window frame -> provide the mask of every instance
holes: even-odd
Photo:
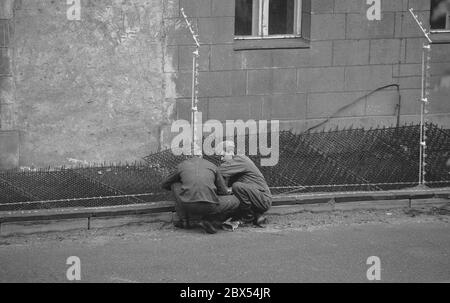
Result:
[[[295,26],[293,34],[284,34],[270,35],[268,34],[269,28],[269,0],[253,0],[252,30],[252,35],[235,35],[233,40],[258,40],[279,39],[283,39],[302,38],[302,26],[303,0],[294,0],[295,9],[294,20],[294,24]]]
[[[431,5],[431,0],[430,2],[430,18],[429,22],[430,28],[430,33],[433,44],[450,44],[450,28],[448,29],[432,29],[431,26],[431,16],[433,11],[433,7]],[[447,21],[445,21],[450,23],[450,11],[448,8],[447,10]],[[446,24],[446,26],[450,26],[450,24]]]
[[[446,23],[446,27],[448,27],[449,28],[441,29],[432,29],[431,26],[431,15],[433,12],[433,8],[431,5],[431,0],[430,2],[430,33],[433,34],[446,33],[450,33],[450,11],[448,8],[447,10]]]

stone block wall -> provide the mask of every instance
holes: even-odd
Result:
[[[408,0],[382,0],[382,19],[378,21],[369,21],[366,16],[368,5],[363,0],[311,0],[310,41],[308,47],[293,49],[267,49],[235,50],[234,31],[234,1],[208,0],[195,1],[179,0],[178,6],[183,7],[199,30],[202,46],[201,53],[200,84],[201,108],[205,119],[280,119],[283,127],[301,131],[318,124],[345,106],[362,97],[361,101],[336,116],[323,128],[346,127],[352,125],[358,127],[370,127],[380,125],[396,125],[399,97],[395,86],[367,97],[363,97],[377,88],[393,84],[399,84],[401,93],[400,123],[418,122],[421,76],[421,47],[425,39],[408,11],[411,6],[428,25],[430,10],[430,1]],[[450,128],[450,88],[447,80],[450,74],[450,44],[433,45],[430,120]],[[178,65],[175,70],[166,71],[176,77],[177,91],[177,117],[187,119],[189,115],[191,52],[192,42],[186,34],[183,40],[175,39],[169,42],[178,55]]]

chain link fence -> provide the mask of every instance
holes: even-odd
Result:
[[[419,183],[419,159],[420,125],[409,125],[400,127],[369,129],[358,129],[336,130],[327,132],[295,134],[289,131],[281,131],[279,141],[279,163],[272,167],[260,167],[261,156],[249,156],[259,166],[274,194],[281,195],[308,193],[362,191],[381,191],[416,187]],[[170,193],[161,189],[160,185],[163,179],[182,161],[188,156],[176,156],[168,150],[146,156],[141,163],[118,165],[104,165],[93,167],[46,169],[35,171],[8,171],[0,172],[0,211],[9,211],[77,207],[99,207],[159,202],[173,199]],[[450,175],[448,163],[450,156],[450,131],[430,123],[427,127],[426,185],[430,187],[450,187]],[[204,156],[208,160],[219,166],[221,160],[215,156]]]

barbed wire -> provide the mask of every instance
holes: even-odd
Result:
[[[352,184],[346,184],[326,185],[322,185],[300,186],[288,186],[274,187],[270,187],[270,189],[285,189],[306,188],[322,188],[343,187],[351,187],[372,186],[378,186],[399,185],[411,185],[418,184],[417,180],[416,182],[406,182],[378,183],[374,183]],[[446,181],[435,181],[425,182],[428,184],[442,184],[449,183],[450,185],[450,180]]]
[[[83,201],[96,200],[101,200],[114,199],[139,197],[152,196],[160,195],[162,193],[147,193],[143,194],[133,194],[123,195],[111,196],[89,197],[78,198],[62,199],[54,200],[32,201],[22,202],[4,203],[0,203],[0,206],[27,205],[30,204],[41,204],[50,203],[71,202]]]
[[[61,203],[62,202],[73,202],[95,200],[119,199],[124,198],[133,198],[149,196],[154,196],[161,195],[161,193],[145,193],[143,194],[132,194],[111,196],[89,197],[78,198],[64,199],[53,200],[33,201],[22,202],[6,203],[0,203],[0,206],[29,205],[34,204]],[[288,190],[295,189],[322,188],[350,187],[360,187],[377,186],[400,185],[413,185],[418,183],[416,182],[399,182],[397,183],[387,183],[365,184],[350,184],[328,185],[299,186],[288,186],[270,187],[271,190],[277,190],[284,189]],[[442,184],[449,183],[450,185],[450,180],[446,181],[437,181],[427,182],[427,184]],[[308,193],[311,195],[321,195],[326,193]],[[365,191],[368,192],[380,192],[384,190],[374,190],[372,191]],[[352,193],[355,191],[345,191],[344,193]],[[431,189],[428,191],[436,191],[435,189]],[[424,190],[418,190],[421,191],[427,191],[426,189]],[[152,203],[158,203],[156,202],[149,202]],[[165,202],[164,200],[159,202]],[[411,191],[412,189],[408,189]]]

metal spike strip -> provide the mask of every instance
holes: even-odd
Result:
[[[422,22],[419,20],[419,16],[418,15],[414,13],[414,9],[412,8],[409,9],[409,10],[414,19],[424,34],[427,39],[429,43],[432,43],[430,36],[431,33],[424,27]]]
[[[419,184],[415,173],[420,161],[419,154],[420,125],[407,125],[399,127],[390,127],[367,130],[358,129],[338,131],[296,134],[290,131],[280,131],[279,164],[273,167],[260,167],[261,155],[249,156],[259,166],[274,194],[329,192],[372,191],[408,188]],[[0,172],[0,211],[28,210],[33,209],[75,207],[95,207],[112,206],[173,200],[171,193],[161,189],[160,184],[176,166],[189,156],[176,156],[169,150],[148,155],[142,163],[115,165],[102,164],[97,166],[91,164],[85,167],[50,169],[42,169],[34,171],[12,171]],[[450,130],[443,129],[433,124],[427,124],[427,185],[431,187],[441,187],[450,186],[450,176],[445,165],[450,148]],[[206,159],[217,165],[220,161],[219,157],[205,156]]]

